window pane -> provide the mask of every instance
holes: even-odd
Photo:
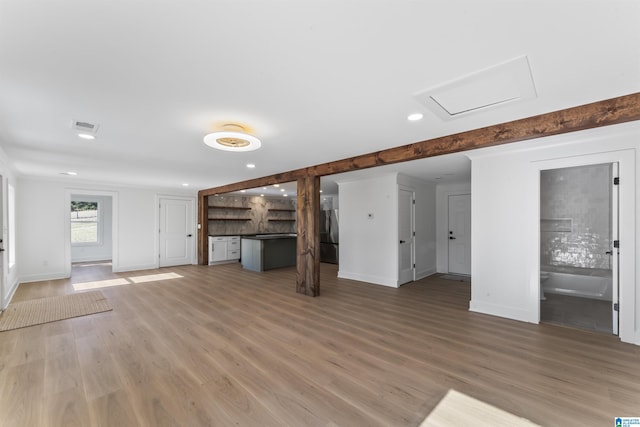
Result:
[[[75,201],[71,201],[71,243],[98,243],[98,202]]]

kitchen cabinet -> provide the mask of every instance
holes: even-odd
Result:
[[[271,234],[273,235],[245,236],[242,239],[242,265],[244,269],[250,270],[258,272],[277,268],[295,266],[297,259],[297,239],[295,234]]]
[[[209,236],[209,265],[213,265],[226,263],[237,262],[240,258],[240,249],[241,243],[240,236]]]

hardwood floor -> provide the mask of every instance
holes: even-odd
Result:
[[[0,333],[0,418],[2,426],[162,426],[166,425],[315,426],[417,426],[451,388],[541,425],[612,425],[613,416],[640,416],[640,347],[621,343],[616,337],[554,326],[529,324],[468,312],[469,283],[429,278],[395,289],[335,278],[337,266],[321,264],[321,296],[313,299],[296,293],[294,268],[257,273],[243,271],[238,263],[213,267],[191,266],[115,274],[101,267],[74,269],[73,279],[21,284],[13,301],[69,293],[99,286],[98,280],[110,286],[99,288],[111,303],[114,311]]]

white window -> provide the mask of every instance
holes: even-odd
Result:
[[[100,203],[96,201],[86,200],[75,200],[71,202],[71,208],[70,212],[71,216],[71,244],[79,246],[90,245],[97,245],[101,243],[101,220]]]
[[[16,219],[15,210],[15,192],[14,187],[10,184],[8,184],[8,216],[7,220],[8,224],[8,236],[9,244],[8,249],[9,249],[8,253],[9,269],[10,269],[15,265],[16,261],[16,249],[15,240],[16,230],[15,217]]]

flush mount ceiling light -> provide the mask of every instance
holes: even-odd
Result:
[[[243,126],[236,124],[224,124],[221,131],[214,132],[209,134],[204,137],[204,143],[210,147],[225,151],[232,151],[241,152],[258,150],[261,146],[261,141],[253,135],[247,134]]]

